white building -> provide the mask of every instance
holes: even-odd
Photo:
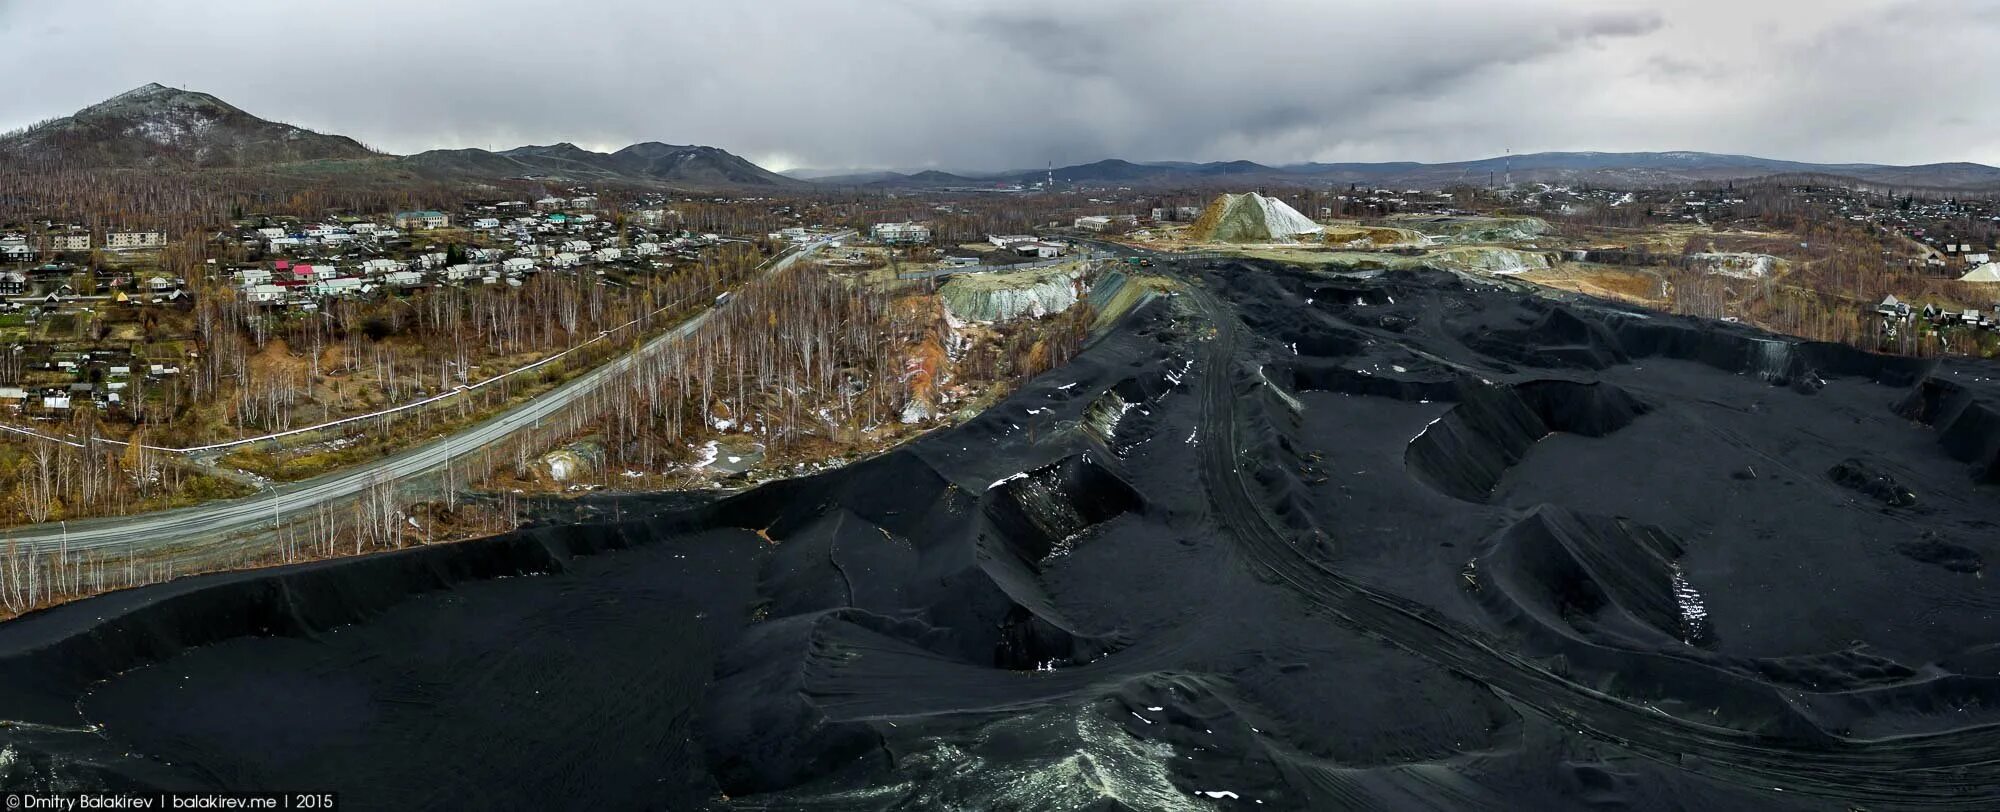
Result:
[[[372,276],[390,273],[406,269],[404,264],[394,259],[374,259],[364,260],[361,264],[363,274]]]
[[[1127,226],[1135,225],[1137,221],[1136,215],[1114,215],[1110,216],[1089,216],[1077,218],[1073,224],[1076,229],[1085,231],[1100,232],[1108,230],[1115,224],[1119,224]]]
[[[337,277],[314,283],[313,288],[314,293],[321,296],[334,296],[351,295],[365,292],[368,288],[362,279],[354,277]]]
[[[653,256],[661,253],[661,248],[659,244],[651,242],[643,242],[635,245],[633,248],[635,256]]]
[[[1052,258],[1060,256],[1066,247],[1061,244],[1037,241],[1017,244],[1012,248],[1018,255],[1040,258]]]
[[[284,229],[275,227],[258,228],[257,233],[260,238],[268,241],[279,239],[286,237],[286,233]]]
[[[523,257],[516,257],[504,260],[501,265],[502,270],[506,273],[511,275],[531,273],[537,269],[534,259]]]
[[[578,253],[564,251],[566,252],[558,252],[552,259],[552,263],[553,267],[562,268],[574,267],[581,262],[581,257]]]
[[[254,304],[271,304],[284,302],[288,291],[285,287],[269,284],[256,284],[248,287],[245,292],[247,301]]]
[[[560,252],[565,252],[581,254],[590,252],[594,249],[592,245],[589,241],[577,240],[563,242],[557,249]]]
[[[114,251],[127,250],[157,249],[165,246],[166,240],[163,232],[155,231],[144,231],[142,232],[111,232],[106,234],[105,249]]]
[[[598,262],[612,262],[617,261],[623,258],[623,253],[621,249],[608,247],[599,250],[595,252],[595,257]]]
[[[269,284],[273,278],[272,273],[269,269],[261,268],[249,268],[236,271],[234,275],[239,285],[245,287],[251,287]]]
[[[398,228],[423,230],[449,227],[449,216],[439,211],[424,210],[397,213],[393,219],[394,225]]]
[[[495,218],[481,218],[474,221],[472,225],[474,229],[489,230],[501,228],[501,222]]]
[[[52,234],[46,236],[43,241],[52,250],[62,252],[88,251],[91,247],[91,235],[87,232],[80,233]]]
[[[925,224],[905,222],[901,223],[882,223],[874,225],[871,230],[871,237],[879,243],[894,245],[924,244],[930,242],[932,235],[930,227]]]
[[[388,285],[401,288],[412,288],[422,286],[424,282],[422,274],[414,271],[401,271],[388,274],[383,277],[383,282]]]
[[[1015,245],[1037,241],[1037,237],[1026,235],[991,235],[986,239],[990,244],[1003,249]]]
[[[597,197],[593,196],[580,196],[569,201],[570,208],[577,209],[593,209],[597,207],[599,201]]]

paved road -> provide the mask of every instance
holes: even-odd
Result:
[[[269,526],[279,520],[358,496],[380,482],[399,480],[440,471],[448,464],[484,449],[554,414],[568,404],[627,373],[634,364],[698,329],[713,311],[704,311],[670,332],[653,339],[634,352],[591,371],[543,395],[462,432],[383,459],[372,464],[270,489],[257,496],[135,516],[26,526],[0,532],[0,546],[10,540],[33,552],[65,548],[71,551],[112,549],[141,551],[194,546],[226,540],[233,533]],[[774,273],[848,235],[841,234],[808,244],[770,265],[765,274]]]

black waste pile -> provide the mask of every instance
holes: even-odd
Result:
[[[1190,287],[1142,307],[1086,352],[972,421],[868,462],[707,502],[672,496],[587,504],[508,536],[354,560],[199,578],[92,599],[0,626],[0,788],[337,789],[352,808],[517,809],[2000,809],[2000,595],[1983,573],[2000,540],[2000,365],[1896,359],[1589,300],[1547,298],[1433,272],[1340,276],[1265,263],[1215,261],[1181,269]]]

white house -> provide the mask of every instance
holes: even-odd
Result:
[[[281,286],[266,284],[256,284],[248,287],[245,292],[247,301],[256,304],[271,304],[284,302],[287,292],[287,288]]]
[[[316,282],[313,286],[314,293],[321,296],[336,296],[358,294],[366,291],[367,287],[362,279],[354,277],[338,277]]]
[[[570,207],[574,209],[592,209],[597,207],[599,201],[597,197],[593,196],[580,196],[569,201]]]
[[[1036,241],[1014,245],[1013,249],[1018,255],[1040,258],[1052,258],[1060,256],[1064,250],[1064,246],[1054,243]]]
[[[546,210],[556,210],[564,208],[568,203],[565,199],[554,197],[546,197],[536,201],[535,205],[537,209]]]
[[[595,257],[598,262],[611,262],[621,260],[624,254],[621,249],[608,247],[599,250],[595,252]]]
[[[573,267],[579,264],[581,260],[581,256],[577,253],[564,251],[565,252],[559,252],[553,257],[552,261],[553,267],[564,268]]]
[[[472,264],[458,264],[447,267],[443,273],[443,278],[447,281],[461,281],[479,275]]]
[[[580,240],[564,241],[557,250],[560,252],[566,252],[582,254],[591,252],[593,248],[589,241]]]
[[[258,236],[265,240],[274,240],[286,237],[286,233],[283,228],[271,227],[257,229]]]
[[[369,259],[362,262],[362,272],[366,275],[380,275],[402,270],[406,267],[403,263],[389,259]]]
[[[635,256],[652,256],[657,255],[662,252],[659,244],[651,242],[643,242],[635,245],[633,248]]]
[[[356,235],[345,232],[334,232],[319,239],[324,245],[341,245],[351,243],[356,240]]]
[[[374,223],[363,223],[352,224],[349,229],[353,234],[371,235],[376,233],[378,228]]]
[[[269,269],[261,268],[249,268],[236,271],[234,275],[239,285],[245,287],[251,287],[267,285],[272,281],[272,273]]]
[[[474,221],[472,225],[474,229],[489,230],[501,228],[501,222],[495,218],[481,218]]]
[[[418,258],[418,265],[425,269],[434,269],[442,266],[446,264],[448,257],[447,253],[438,252],[422,254]]]
[[[383,282],[394,287],[405,288],[419,287],[423,285],[423,274],[413,271],[399,271],[388,274],[383,277]]]
[[[516,257],[504,260],[501,267],[504,272],[511,275],[535,272],[537,266],[533,259],[525,257]]]

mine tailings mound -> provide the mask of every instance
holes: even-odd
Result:
[[[1418,478],[1444,493],[1468,502],[1485,502],[1507,469],[1518,463],[1538,441],[1558,431],[1598,438],[1624,428],[1649,408],[1625,391],[1609,384],[1546,380],[1505,387],[1461,384],[1458,404],[1410,441],[1406,454],[1406,465]]]

